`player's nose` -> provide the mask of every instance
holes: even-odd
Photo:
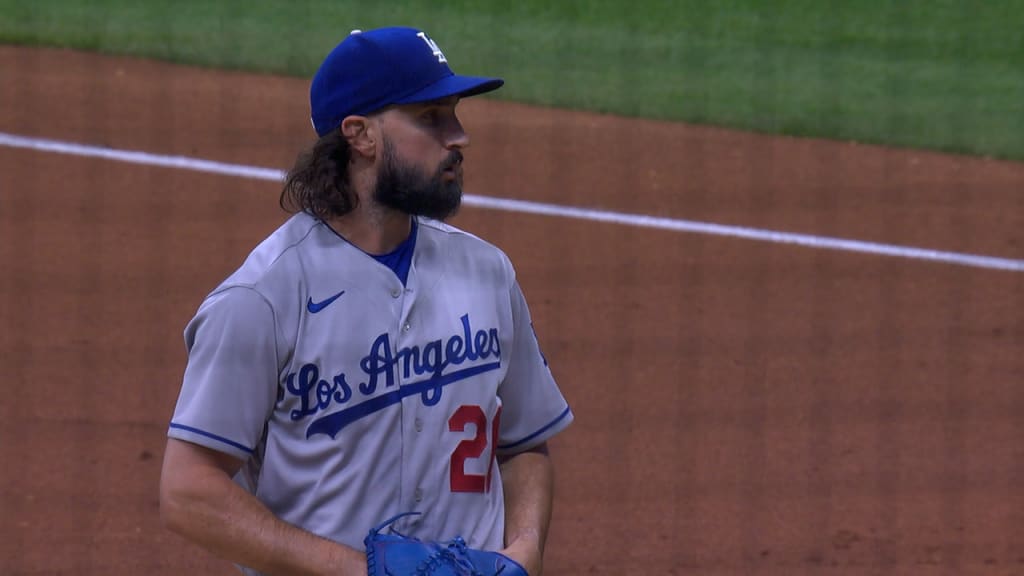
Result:
[[[454,120],[450,125],[446,135],[446,140],[445,144],[448,149],[459,149],[468,147],[470,143],[470,138],[463,128],[460,122],[456,119]]]

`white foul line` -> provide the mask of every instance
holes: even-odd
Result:
[[[0,145],[78,156],[100,158],[115,161],[153,166],[176,168],[186,170],[266,180],[282,181],[284,175],[284,171],[223,163],[180,156],[166,156],[137,151],[129,151],[77,144],[52,140],[26,137],[0,132]]]
[[[463,200],[464,205],[505,211],[553,216],[647,228],[703,234],[809,247],[937,262],[955,265],[988,269],[1024,272],[1024,261],[1004,258],[810,235],[678,219],[622,213],[518,200],[489,197],[466,194]],[[28,149],[152,166],[168,167],[200,172],[280,182],[285,178],[285,172],[280,170],[224,163],[180,156],[166,156],[136,151],[128,151],[20,136],[0,132],[0,146]]]

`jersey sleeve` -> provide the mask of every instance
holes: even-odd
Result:
[[[232,287],[209,296],[185,329],[185,336],[188,358],[181,389],[167,436],[201,445],[246,460],[253,452],[263,435],[265,424],[273,410],[277,397],[278,356],[275,316],[270,304],[256,291],[247,287]]]
[[[526,450],[547,440],[567,427],[573,420],[572,412],[554,379],[546,359],[541,352],[525,298],[518,283],[514,281],[510,293],[514,331],[513,346],[506,378],[499,387],[498,394],[502,401],[498,454],[512,454]]]

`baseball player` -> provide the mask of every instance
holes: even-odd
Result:
[[[367,574],[363,540],[372,525],[407,511],[393,526],[403,534],[424,539],[464,538],[471,547],[503,553],[535,576],[539,574],[552,505],[553,467],[546,443],[574,418],[541,353],[524,296],[507,255],[481,239],[442,222],[460,207],[463,150],[470,142],[455,112],[459,99],[499,88],[504,80],[454,75],[441,48],[423,32],[412,28],[385,28],[349,34],[325,59],[310,84],[312,123],[319,138],[311,150],[299,156],[285,183],[280,204],[293,215],[249,254],[245,262],[205,299],[184,331],[189,358],[169,429],[160,487],[161,513],[165,526],[234,563],[246,574]]]

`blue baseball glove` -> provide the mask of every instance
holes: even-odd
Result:
[[[370,530],[365,542],[369,576],[529,576],[524,568],[513,560],[499,553],[470,548],[460,536],[445,542],[424,541],[398,533],[391,525],[401,517],[420,513],[408,512],[391,518]],[[387,533],[381,532],[388,527]]]

